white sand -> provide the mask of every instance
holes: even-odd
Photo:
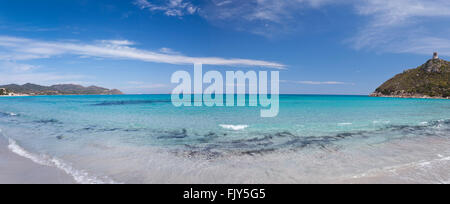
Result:
[[[7,147],[8,144],[3,137],[0,137],[0,184],[74,184],[75,182],[72,177],[68,175],[64,172],[56,168],[45,166],[39,165],[28,159],[15,154],[10,151]]]

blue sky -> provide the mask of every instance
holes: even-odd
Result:
[[[232,70],[280,70],[280,92],[295,94],[368,94],[393,75],[422,64],[437,50],[443,59],[450,55],[450,1],[446,0],[231,0],[44,0],[37,1],[21,0],[0,0],[0,80],[0,84],[31,82],[46,85],[64,83],[72,83],[86,85],[96,85],[120,89],[127,93],[169,93],[175,85],[170,84],[170,76],[177,70],[193,70],[193,62],[204,62],[204,71],[213,70],[225,71]]]

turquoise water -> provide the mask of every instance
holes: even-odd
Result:
[[[400,167],[405,176],[397,182],[421,182],[430,183],[450,181],[446,171],[441,173],[449,158],[450,114],[450,104],[449,100],[380,98],[360,96],[330,96],[280,95],[280,114],[274,118],[260,118],[260,107],[174,107],[170,101],[170,95],[125,95],[121,96],[64,96],[0,97],[0,124],[1,134],[10,141],[10,149],[27,157],[65,170],[81,183],[111,182],[126,183],[263,183],[356,182],[376,176],[388,181],[400,178],[392,176],[386,169]],[[407,165],[428,161],[435,172],[430,178],[421,176],[421,168]]]

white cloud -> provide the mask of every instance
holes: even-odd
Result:
[[[154,84],[143,83],[139,84],[131,84],[134,86],[126,88],[127,89],[154,89],[165,88],[169,86],[170,85],[164,84]]]
[[[353,83],[349,83],[336,81],[296,81],[282,80],[279,82],[286,83],[298,84],[307,85],[354,85]]]
[[[381,0],[365,0],[356,5],[357,10],[360,15],[367,15],[374,16],[374,23],[370,26],[380,26],[382,27],[404,23],[411,18],[416,17],[450,17],[450,1],[446,0],[397,0],[393,1]]]
[[[280,23],[284,19],[289,18],[301,9],[317,8],[325,4],[337,2],[332,0],[249,0],[245,1],[237,0],[211,0],[203,10],[209,10],[205,18],[219,18],[223,19],[230,18],[238,18],[250,21],[256,21],[258,20],[276,22]]]
[[[54,73],[4,73],[0,73],[0,75],[4,76],[8,76],[6,77],[1,77],[0,79],[0,83],[1,85],[10,84],[15,83],[13,84],[18,84],[33,83],[43,85],[49,85],[56,84],[64,82],[68,80],[76,80],[87,77],[80,75],[66,75]]]
[[[186,15],[190,15],[194,14],[198,11],[198,7],[194,6],[189,0],[160,0],[149,2],[151,1],[145,0],[135,0],[134,4],[138,6],[139,8],[143,9],[147,9],[153,12],[162,11],[165,15],[170,16],[176,16],[180,17]]]
[[[180,53],[175,51],[170,48],[162,48],[158,50],[160,51],[159,52],[167,54],[171,54],[175,55],[176,54],[180,54]]]
[[[38,66],[27,64],[23,64],[11,61],[5,61],[1,62],[0,60],[0,70],[11,72],[23,72],[32,70],[38,68]]]
[[[14,83],[14,84],[37,83],[35,84],[49,85],[57,83],[65,83],[69,80],[77,80],[89,77],[83,75],[65,74],[54,73],[36,72],[41,66],[38,66],[27,64],[18,63],[13,61],[0,61],[0,78],[0,85],[10,84]]]
[[[0,36],[0,48],[2,48],[8,53],[15,53],[9,57],[13,57],[20,56],[17,58],[6,59],[9,60],[17,60],[24,59],[23,56],[33,56],[33,58],[46,58],[63,55],[72,55],[96,57],[114,59],[120,59],[137,60],[149,62],[173,64],[188,64],[201,63],[207,65],[245,66],[253,66],[268,67],[282,69],[286,66],[282,64],[260,60],[242,59],[228,59],[216,57],[192,57],[176,54],[169,54],[139,49],[128,46],[115,43],[85,44],[81,43],[69,42],[43,41],[7,36]]]
[[[237,30],[249,32],[259,35],[270,37],[275,36],[273,35],[288,33],[294,31],[299,25],[298,18],[302,16],[302,11],[309,9],[314,9],[328,3],[333,3],[337,1],[329,0],[248,0],[244,1],[240,0],[210,0],[200,9],[199,14],[210,22],[217,25],[225,27],[231,27]]]
[[[35,59],[40,57],[33,57],[29,58],[25,57],[27,55],[20,56],[22,54],[3,56],[0,60],[0,78],[0,85],[10,84],[14,83],[14,84],[37,83],[35,84],[49,85],[57,83],[63,83],[69,80],[76,80],[88,77],[82,75],[64,74],[55,73],[35,72],[41,67],[35,65],[20,63],[16,61],[8,59],[12,56],[19,56],[21,57],[17,57],[24,60]],[[20,42],[19,40],[11,39],[11,42]],[[37,49],[33,51],[38,51]]]
[[[408,41],[408,45],[398,47],[396,51],[400,53],[415,53],[420,54],[429,55],[431,56],[432,51],[439,51],[439,54],[445,56],[450,56],[450,39],[433,37],[421,37],[421,38]]]
[[[128,93],[140,93],[144,92],[149,93],[154,93],[154,91],[157,91],[161,93],[169,93],[172,86],[173,85],[163,84],[155,84],[139,81],[130,81],[126,83],[129,85],[121,88],[122,91],[126,91]]]
[[[434,51],[438,51],[444,55],[450,56],[449,32],[450,28],[446,25],[450,24],[450,0],[444,0],[244,0],[208,0],[201,3],[191,0],[166,1],[165,6],[158,6],[146,0],[139,0],[135,3],[142,8],[166,11],[170,8],[175,8],[182,3],[197,8],[193,14],[198,14],[213,24],[268,37],[286,33],[291,33],[301,29],[305,22],[302,22],[303,12],[313,9],[319,11],[334,5],[344,5],[354,11],[355,22],[361,26],[354,28],[355,35],[348,37],[347,42],[355,49],[367,49],[382,52],[429,54]],[[182,7],[173,14],[184,14]]]
[[[293,29],[291,25],[297,22],[293,17],[299,15],[303,9],[312,8],[318,8],[325,4],[337,2],[334,0],[244,0],[208,0],[199,2],[192,0],[158,0],[154,1],[144,0],[135,0],[134,4],[140,8],[149,10],[153,13],[159,11],[165,13],[165,15],[178,17],[186,15],[191,15],[198,14],[209,21],[215,24],[221,24],[225,26],[231,26],[235,29],[248,31],[258,35],[271,36],[275,33],[287,32]]]
[[[450,1],[446,0],[397,0],[393,1],[375,0],[365,0],[355,4],[355,7],[358,15],[367,16],[369,19],[367,25],[359,29],[358,33],[350,41],[355,49],[372,49],[384,52],[408,53],[425,54],[429,55],[434,51],[439,51],[441,54],[450,56],[450,38],[447,33],[450,31],[447,25],[450,23]]]
[[[99,42],[102,42],[100,43],[107,44],[121,46],[128,46],[135,45],[135,43],[127,40],[103,40]]]
[[[145,84],[145,82],[137,81],[131,81],[127,82],[128,84],[133,85],[140,85]]]

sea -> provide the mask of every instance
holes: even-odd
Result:
[[[119,95],[115,96],[58,96],[0,97],[0,137],[7,141],[9,150],[36,163],[60,169],[73,177],[76,182],[92,184],[98,183],[209,184],[236,184],[357,183],[450,183],[450,100],[441,99],[421,99],[377,98],[365,96],[301,95],[280,95],[279,116],[265,119],[260,116],[261,107],[176,107],[172,104],[170,95]]]

